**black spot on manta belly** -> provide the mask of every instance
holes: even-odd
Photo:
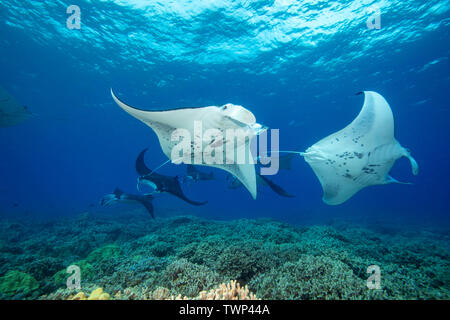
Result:
[[[360,159],[362,159],[364,155],[363,153],[354,152],[354,155]]]

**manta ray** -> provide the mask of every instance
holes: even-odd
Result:
[[[280,186],[276,184],[271,180],[263,175],[257,173],[257,184],[260,185],[264,185],[269,187],[273,191],[277,194],[283,197],[284,197],[292,198],[296,196],[290,194],[286,191]],[[228,188],[231,189],[236,189],[242,186],[242,185],[238,179],[231,175],[227,175]]]
[[[204,181],[213,180],[215,179],[214,174],[215,173],[211,172],[207,173],[199,170],[193,165],[188,164],[186,167],[186,174],[185,178],[196,182],[200,181]]]
[[[0,127],[8,127],[16,125],[22,123],[34,115],[29,111],[27,107],[19,104],[14,97],[7,92],[4,88],[0,86]]]
[[[152,217],[154,220],[154,211],[152,201],[154,198],[151,194],[144,195],[130,194],[124,193],[121,189],[116,188],[112,194],[108,194],[103,197],[100,202],[100,206],[107,206],[115,202],[130,203],[139,203],[143,205]]]
[[[187,198],[184,194],[181,188],[179,180],[177,176],[174,177],[170,176],[162,175],[150,170],[145,164],[144,159],[145,154],[148,149],[144,149],[138,156],[135,163],[137,172],[139,176],[138,179],[138,189],[141,184],[149,186],[157,193],[165,192],[173,195],[181,199],[190,204],[199,206],[207,203],[207,201],[201,202],[194,201]]]
[[[118,106],[131,115],[149,126],[156,134],[163,152],[173,163],[187,162],[176,153],[171,152],[181,142],[172,140],[172,134],[176,134],[178,129],[182,129],[189,133],[192,139],[187,142],[191,157],[188,161],[197,159],[194,164],[209,166],[223,169],[237,178],[248,190],[255,200],[257,195],[256,178],[253,158],[250,151],[250,142],[254,137],[266,129],[257,123],[253,113],[241,106],[228,103],[222,106],[212,106],[193,108],[184,108],[161,111],[146,111],[137,109],[126,104],[118,99],[111,89],[111,95]],[[235,130],[244,133],[247,138],[243,139],[227,139],[227,132]],[[222,161],[218,162],[207,161],[204,157],[221,152],[220,147],[223,153]],[[205,139],[204,134],[213,130],[221,136],[220,140],[217,136]],[[246,161],[236,161],[236,154],[244,155]],[[201,122],[201,131],[196,130],[196,125]],[[199,145],[192,142],[200,140]],[[228,152],[229,149],[235,152]]]
[[[417,175],[419,171],[418,165],[408,149],[403,148],[394,137],[394,118],[390,107],[385,98],[376,92],[366,91],[358,94],[365,94],[364,104],[358,116],[345,128],[324,138],[307,149],[306,152],[300,153],[311,167],[321,183],[323,190],[323,200],[326,204],[333,205],[342,204],[363,188],[375,185],[381,185],[400,182],[388,174],[397,159],[404,157],[409,159],[413,174]]]

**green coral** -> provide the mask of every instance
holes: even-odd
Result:
[[[81,273],[81,281],[93,279],[95,277],[96,273],[96,269],[89,263],[85,260],[79,260],[81,261],[74,262],[73,265],[77,265],[80,269]],[[53,278],[55,285],[60,286],[65,286],[68,278],[71,274],[67,273],[66,269],[63,269],[56,273],[53,277]]]
[[[76,265],[80,267],[81,275],[81,281],[91,280],[96,278],[103,269],[100,267],[112,259],[118,257],[120,254],[120,248],[116,245],[107,245],[96,249],[89,254],[85,259],[73,263],[71,264]],[[71,275],[66,272],[66,268],[56,273],[53,277],[54,283],[58,286],[66,285],[66,282],[69,276]]]
[[[4,294],[8,296],[13,296],[17,294],[29,295],[32,292],[38,289],[39,285],[36,279],[29,274],[18,271],[9,271],[7,274],[0,278],[0,293]]]
[[[85,260],[89,263],[93,264],[96,263],[104,262],[113,258],[117,258],[120,254],[120,250],[119,246],[115,245],[107,245],[100,248],[96,249],[89,254]]]

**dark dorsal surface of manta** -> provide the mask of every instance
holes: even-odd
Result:
[[[25,106],[20,105],[14,97],[10,94],[4,88],[0,86],[0,127],[8,127],[20,124],[21,123],[32,117],[32,113],[28,110],[29,109]]]
[[[401,146],[394,136],[394,120],[391,108],[383,96],[375,92],[366,91],[359,93],[365,96],[364,104],[358,116],[345,128],[324,138],[307,149],[306,152],[300,153],[311,167],[321,183],[323,190],[323,201],[330,205],[338,205],[348,200],[360,190],[368,186],[400,183],[390,176],[389,172],[397,159],[404,157],[409,159],[413,174],[417,175],[419,171],[418,165],[408,149]]]
[[[215,179],[214,174],[213,172],[206,173],[197,169],[194,165],[188,164],[186,167],[186,178],[190,179],[196,182],[199,181],[204,181],[213,180]]]
[[[266,185],[272,189],[275,193],[283,197],[284,197],[292,198],[296,196],[290,194],[286,191],[280,186],[276,184],[265,176],[260,174],[257,174],[257,183],[262,185]]]
[[[278,168],[281,170],[291,170],[292,168],[292,163],[291,165],[292,159],[296,158],[296,154],[290,153],[292,154],[280,155],[278,157]],[[260,164],[261,167],[269,167],[270,165],[271,164],[264,165],[266,164]],[[276,156],[272,155],[272,160],[274,156],[275,157]]]
[[[130,203],[136,202],[142,204],[146,209],[150,215],[154,218],[154,209],[152,204],[153,196],[148,194],[146,195],[130,194],[124,192],[117,187],[112,194],[108,194],[103,197],[100,202],[100,206],[107,206],[113,203],[113,202]]]
[[[262,175],[257,173],[256,178],[257,184],[262,185],[268,186],[269,188],[277,194],[283,197],[285,197],[292,198],[296,196],[290,194],[281,187],[268,178]],[[236,189],[242,187],[242,185],[238,179],[231,175],[228,175],[227,178],[228,184],[228,188],[231,189]]]
[[[163,192],[171,194],[181,199],[190,204],[199,206],[207,203],[207,201],[201,202],[191,200],[185,196],[182,190],[178,177],[176,175],[175,177],[163,175],[150,170],[146,165],[144,158],[145,154],[148,149],[146,148],[139,154],[136,160],[135,164],[138,175],[138,185],[144,184],[149,186],[154,189],[154,192],[161,193]]]

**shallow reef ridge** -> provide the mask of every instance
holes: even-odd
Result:
[[[339,222],[313,226],[295,226],[269,219],[222,221],[207,220],[191,216],[180,216],[155,220],[143,219],[142,212],[132,211],[109,217],[87,213],[74,218],[48,222],[0,220],[0,299],[235,299],[450,299],[449,233],[430,230],[397,229],[378,225],[366,226]],[[65,271],[69,265],[77,265],[81,271],[81,290],[67,290],[66,280],[71,275]],[[367,267],[377,264],[381,270],[381,289],[367,289]]]

